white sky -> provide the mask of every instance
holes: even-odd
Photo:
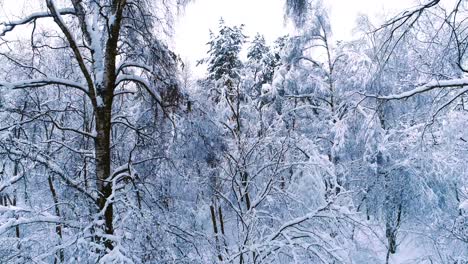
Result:
[[[207,49],[206,43],[209,39],[209,29],[216,31],[221,17],[225,20],[228,25],[236,25],[245,24],[245,34],[252,37],[258,32],[264,35],[269,42],[291,31],[291,26],[286,30],[284,22],[284,4],[286,0],[194,0],[185,9],[178,21],[175,30],[175,37],[173,44],[175,50],[182,58],[191,64],[193,70],[196,75],[203,74],[204,67],[194,69],[196,61],[205,57]],[[351,32],[354,27],[357,15],[363,13],[378,19],[374,19],[375,23],[381,23],[384,18],[383,14],[389,16],[414,5],[415,0],[323,0],[329,10],[334,40],[347,40],[353,37]],[[43,4],[45,0],[0,0],[0,21],[7,19],[17,19],[22,17],[26,11],[30,12],[33,7],[37,8],[37,4]]]
[[[284,23],[284,6],[285,0],[196,0],[186,7],[184,14],[179,18],[174,42],[176,51],[182,58],[190,63],[194,67],[196,61],[206,56],[207,48],[206,44],[209,39],[209,29],[216,31],[221,16],[228,25],[236,25],[245,24],[245,32],[247,36],[252,37],[258,32],[264,35],[268,43],[289,32]],[[409,7],[414,6],[414,0],[324,0],[328,8],[335,40],[348,40],[352,37],[351,32],[354,27],[358,14],[363,13],[373,17],[382,19],[384,14],[394,14]],[[203,66],[202,68],[192,68],[196,75],[203,74]]]

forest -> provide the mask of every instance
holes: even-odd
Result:
[[[291,33],[269,43],[261,33],[247,37],[243,25],[232,25],[220,18],[218,28],[206,32],[206,54],[197,63],[207,71],[201,78],[169,45],[175,22],[187,4],[201,0],[34,0],[34,10],[0,18],[0,263],[224,263],[257,264],[277,263],[358,264],[468,264],[468,105],[468,2],[463,0],[423,0],[376,25],[364,14],[356,19],[353,41],[339,41],[334,38],[329,12],[323,0],[284,0],[284,19],[294,27]],[[0,6],[4,11],[16,4],[11,0],[0,0]]]

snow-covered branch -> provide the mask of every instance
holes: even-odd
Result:
[[[52,16],[51,12],[47,11],[48,12],[38,12],[32,13],[29,15],[19,20],[4,22],[0,22],[0,26],[4,26],[0,30],[0,37],[4,36],[9,32],[15,29],[15,27],[22,25],[25,25],[38,19],[43,18],[52,17]],[[57,9],[57,13],[61,15],[71,15],[75,14],[75,10],[72,8],[65,8],[61,9]]]
[[[127,81],[129,82],[133,82],[142,85],[145,89],[151,96],[154,99],[160,104],[162,104],[162,99],[160,95],[151,85],[147,80],[139,76],[126,74],[120,74],[117,79],[116,81],[116,85],[118,85],[123,82]]]
[[[34,163],[26,169],[10,178],[9,178],[4,181],[0,182],[0,192],[4,191],[7,188],[11,186],[20,180],[25,176],[25,173],[31,170],[35,167],[35,165]]]
[[[24,151],[18,148],[11,148],[6,150],[11,154],[26,158],[27,158],[44,166],[50,170],[53,173],[59,176],[64,182],[66,184],[87,196],[89,199],[95,200],[96,198],[91,194],[80,186],[80,183],[70,179],[65,171],[63,171],[61,167],[49,157],[40,153],[28,151]]]
[[[468,85],[468,78],[459,78],[459,79],[432,81],[408,91],[396,94],[380,96],[378,95],[367,95],[365,96],[384,100],[394,100],[405,99],[413,96],[419,94],[430,91],[435,89],[446,88],[462,88]]]
[[[91,75],[87,67],[83,56],[79,48],[79,46],[73,35],[65,23],[53,0],[46,0],[47,6],[51,15],[53,16],[54,20],[59,27],[66,38],[68,43],[74,54],[75,58],[78,63],[79,67],[85,78],[90,93],[93,93],[94,85]]]
[[[5,87],[11,89],[21,89],[36,88],[53,85],[60,85],[80,90],[86,94],[88,94],[87,88],[81,84],[77,82],[69,80],[57,78],[50,77],[48,78],[44,78],[32,79],[14,82],[0,82],[0,87]]]
[[[330,207],[331,203],[328,203],[328,204],[317,209],[302,216],[293,219],[283,224],[277,231],[270,235],[270,236],[269,240],[272,241],[279,237],[284,231],[285,230],[294,226],[300,224],[317,216],[318,213],[326,210]]]
[[[38,223],[61,223],[60,219],[58,217],[52,216],[34,216],[36,217],[28,218],[11,219],[8,221],[0,225],[0,235],[3,234],[10,229],[17,226],[22,225]]]
[[[130,62],[124,61],[124,62],[118,65],[117,70],[117,74],[120,74],[125,68],[132,67],[144,70],[148,72],[152,72],[152,69],[150,68],[146,65],[141,63],[135,62]]]

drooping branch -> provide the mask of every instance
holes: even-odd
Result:
[[[440,1],[441,0],[432,0],[427,3],[416,7],[411,10],[404,11],[404,12],[387,22],[377,29],[374,31],[378,31],[386,27],[393,26],[395,30],[404,25],[409,21],[414,21],[409,19],[416,17],[416,21],[418,17],[419,18],[424,11],[433,7],[437,5]]]
[[[24,218],[22,217],[18,219],[11,219],[8,221],[0,225],[0,235],[2,235],[9,230],[17,226],[24,225],[40,223],[59,224],[64,223],[58,217],[50,215],[48,216],[39,215],[41,216],[37,216],[30,218]]]
[[[70,179],[65,171],[63,171],[61,167],[49,157],[41,153],[28,151],[23,150],[19,148],[8,148],[7,152],[14,155],[22,157],[27,158],[42,165],[47,168],[50,172],[54,173],[62,179],[64,183],[80,192],[88,198],[94,201],[97,199],[93,195],[86,190],[79,185],[81,184],[71,179]],[[20,143],[22,142],[18,141]]]
[[[440,0],[432,0],[427,3],[406,11],[392,19],[373,31],[374,34],[385,29],[389,28],[388,36],[382,46],[380,47],[379,52],[384,55],[382,66],[387,63],[397,47],[404,38],[408,35],[411,30],[416,24],[423,14],[425,12],[430,9],[439,4]],[[397,32],[401,30],[401,33]]]
[[[146,65],[141,63],[135,62],[124,62],[120,64],[119,64],[117,68],[117,74],[121,73],[125,68],[132,67],[147,71],[147,72],[151,73],[152,71],[153,70]]]
[[[145,89],[158,104],[162,105],[162,99],[158,92],[153,89],[149,82],[145,79],[141,77],[134,75],[122,74],[117,78],[116,82],[116,86],[125,81],[128,81],[136,83],[142,85]]]
[[[17,174],[10,178],[6,180],[1,182],[0,185],[0,192],[4,191],[7,188],[11,186],[21,180],[25,175],[25,171],[21,171],[23,172]],[[35,166],[31,166],[28,170],[32,169]]]
[[[5,36],[8,32],[14,31],[15,27],[28,24],[28,23],[36,21],[37,19],[51,17],[53,16],[51,12],[35,12],[26,17],[19,20],[6,22],[1,22],[0,25],[4,27],[0,31],[0,37],[1,37]],[[64,15],[74,15],[76,11],[72,8],[64,8],[62,9],[58,9],[56,10],[57,14]]]
[[[462,88],[468,85],[468,78],[460,78],[458,79],[448,80],[432,81],[408,91],[396,94],[388,95],[384,96],[372,95],[367,95],[365,96],[384,100],[395,100],[406,99],[415,95],[430,91],[435,89],[450,88]]]
[[[50,77],[46,78],[42,78],[32,79],[15,82],[0,82],[0,87],[5,87],[11,89],[24,89],[37,88],[54,85],[60,85],[76,89],[88,95],[88,90],[80,83],[69,80],[59,78]]]

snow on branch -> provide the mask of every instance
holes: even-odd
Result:
[[[17,148],[19,149],[9,148],[8,152],[15,155],[27,158],[44,166],[50,170],[53,173],[57,175],[61,178],[64,183],[80,192],[92,200],[95,200],[96,198],[86,190],[79,186],[81,184],[68,177],[67,172],[63,171],[61,167],[49,157],[41,153],[27,151]]]
[[[35,88],[47,86],[52,85],[61,85],[77,89],[88,95],[88,90],[80,83],[64,79],[50,77],[48,78],[43,78],[24,80],[16,82],[0,82],[0,87],[5,87],[11,89],[20,89]]]
[[[161,105],[162,105],[162,99],[158,92],[153,89],[153,88],[148,81],[141,77],[135,75],[121,74],[119,76],[116,81],[116,85],[118,85],[123,82],[128,81],[136,83],[142,85],[153,98],[154,99]]]
[[[464,86],[468,86],[468,78],[459,78],[459,79],[432,81],[408,91],[397,94],[388,95],[384,96],[372,95],[366,95],[367,97],[371,97],[384,100],[394,100],[405,99],[421,93],[427,92],[435,89],[444,88],[463,88]]]
[[[0,192],[4,191],[7,188],[11,186],[20,180],[24,177],[26,172],[29,171],[30,171],[35,167],[35,163],[34,163],[26,169],[10,178],[4,181],[0,182]]]
[[[239,251],[232,254],[226,262],[229,263],[243,254],[249,252],[263,252],[262,255],[269,255],[273,251],[275,251],[282,247],[289,245],[294,243],[290,240],[295,238],[290,236],[288,230],[290,229],[297,230],[297,226],[307,221],[317,218],[322,217],[326,217],[326,215],[320,214],[326,211],[331,209],[332,202],[330,202],[310,212],[309,212],[302,216],[297,217],[286,222],[282,225],[274,232],[269,235],[262,241],[243,248]],[[315,252],[317,256],[320,255],[313,247],[313,244],[323,248],[323,245],[312,243],[307,248],[307,249]],[[328,217],[333,218],[333,216],[331,215]],[[327,263],[325,260],[323,263]],[[281,239],[282,236],[284,240]]]
[[[293,219],[283,224],[277,231],[270,235],[270,239],[268,240],[272,241],[279,237],[283,232],[285,230],[299,224],[316,217],[318,213],[324,211],[328,209],[330,205],[330,203],[328,203],[328,204],[306,214],[302,216]]]
[[[17,226],[29,224],[42,223],[49,223],[58,224],[62,223],[62,222],[59,217],[50,215],[38,215],[40,216],[36,216],[29,218],[25,218],[21,217],[17,219],[10,219],[4,223],[3,222],[0,226],[0,235],[4,234],[6,232],[12,228]]]
[[[31,13],[30,15],[19,20],[6,22],[0,22],[0,26],[4,26],[0,30],[0,37],[1,37],[5,36],[8,32],[12,31],[16,26],[25,25],[31,22],[35,21],[40,18],[52,17],[51,13],[47,11],[48,12],[39,12]],[[75,14],[75,10],[72,8],[64,8],[62,9],[58,9],[57,12],[62,15],[71,15]]]
[[[146,65],[141,63],[135,62],[124,62],[120,64],[119,64],[117,68],[117,73],[121,73],[125,68],[129,67],[133,67],[138,68],[149,72],[153,72],[151,71],[153,70]]]
[[[83,55],[82,55],[77,42],[75,39],[74,35],[67,26],[64,21],[59,10],[56,6],[54,0],[45,0],[50,13],[58,27],[59,27],[67,40],[70,47],[74,54],[75,58],[79,65],[80,69],[84,76],[88,86],[90,90],[92,90],[94,87],[93,81],[91,75],[86,66],[85,60]]]
[[[437,5],[440,1],[441,0],[431,0],[425,4],[419,5],[413,8],[414,9],[407,10],[397,16],[384,24],[379,28],[374,31],[378,31],[386,27],[393,25],[397,28],[401,27],[401,26],[409,21],[411,17],[416,16],[416,19],[419,18],[424,11]]]

